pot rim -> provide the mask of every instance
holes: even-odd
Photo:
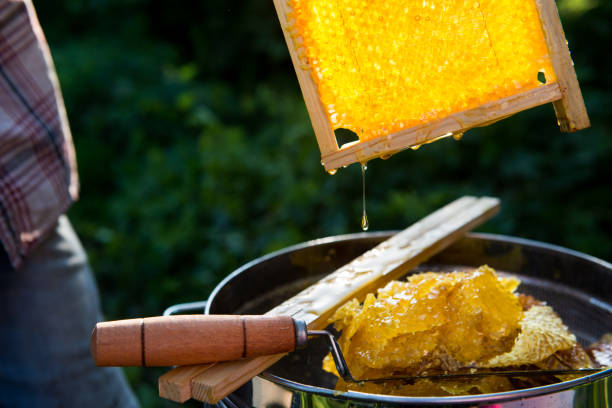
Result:
[[[355,401],[368,402],[374,401],[383,403],[400,404],[437,405],[493,403],[545,395],[567,390],[612,376],[612,367],[605,370],[576,379],[543,386],[511,391],[496,393],[473,395],[434,397],[420,397],[398,396],[364,393],[352,391],[340,393],[331,389],[304,384],[271,374],[265,371],[258,376],[289,389],[320,395],[330,398]],[[220,282],[211,293],[206,304],[204,314],[210,314],[210,309],[216,296],[228,282],[253,266],[274,257],[290,252],[313,246],[354,239],[391,236],[390,235],[399,231],[387,231],[365,232],[339,235],[311,240],[284,248],[265,255],[248,262],[231,273]],[[539,249],[558,252],[597,264],[612,272],[612,264],[596,257],[563,247],[538,241],[499,234],[483,233],[467,233],[467,237],[497,242],[510,243],[522,246],[529,246]],[[600,305],[601,301],[591,298],[593,303],[606,309],[611,309],[607,304]]]

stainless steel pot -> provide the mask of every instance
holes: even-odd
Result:
[[[477,266],[486,264],[498,270],[518,275],[522,281],[519,291],[545,301],[555,309],[583,345],[588,345],[607,332],[612,332],[612,264],[590,256],[552,245],[512,237],[486,234],[470,234],[421,266],[419,270],[446,269],[450,266]],[[238,392],[220,402],[220,406],[290,407],[294,408],[414,406],[447,406],[457,407],[490,406],[507,408],[524,407],[612,407],[612,369],[574,380],[535,388],[492,394],[446,397],[403,397],[350,392],[339,394],[333,390],[337,378],[321,370],[321,361],[327,350],[325,344],[314,339],[310,341],[307,349],[291,353]],[[262,314],[325,275],[338,268],[390,236],[393,232],[379,232],[338,236],[302,243],[259,258],[234,271],[215,288],[207,301],[173,306],[165,314],[181,313],[198,308],[209,314]]]

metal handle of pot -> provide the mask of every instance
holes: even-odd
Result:
[[[91,354],[97,366],[164,366],[197,364],[236,360],[258,356],[282,353],[292,351],[303,342],[304,336],[297,332],[305,330],[305,325],[287,316],[194,315],[176,315],[114,321],[97,323],[91,335]]]
[[[205,300],[203,301],[198,301],[178,304],[171,306],[164,310],[163,316],[175,315],[180,314],[185,314],[204,313],[208,302]]]

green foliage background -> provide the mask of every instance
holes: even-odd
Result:
[[[350,166],[332,177],[323,172],[317,145],[271,1],[64,0],[51,2],[35,1],[57,68],[76,145],[82,184],[82,199],[68,212],[87,250],[98,279],[107,319],[159,314],[171,304],[205,299],[217,282],[240,265],[273,250],[318,237],[360,231],[361,185],[359,165]],[[370,163],[367,173],[367,206],[372,230],[401,229],[435,209],[463,194],[487,194],[502,197],[504,210],[481,230],[542,240],[612,260],[612,196],[610,192],[612,149],[610,106],[612,102],[612,61],[607,46],[611,37],[612,3],[605,0],[559,0],[558,4],[592,123],[591,129],[574,134],[559,133],[551,104],[528,111],[488,127],[469,131],[460,142],[446,140]],[[158,370],[129,369],[127,374],[143,406],[172,406],[155,395]]]

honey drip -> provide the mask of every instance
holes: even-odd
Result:
[[[361,163],[362,177],[362,207],[363,211],[362,216],[361,227],[363,231],[367,231],[369,227],[369,222],[367,216],[366,210],[365,187],[365,172],[367,169],[367,163]]]

